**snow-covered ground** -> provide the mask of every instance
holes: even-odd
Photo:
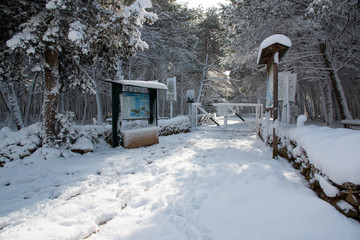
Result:
[[[243,135],[239,132],[197,131],[191,133],[160,137],[160,144],[144,148],[134,149],[115,148],[64,158],[55,157],[46,159],[40,155],[36,155],[8,163],[0,171],[0,239],[116,239],[215,239],[277,239],[348,239],[360,239],[360,223],[342,215],[332,206],[318,198],[314,192],[308,188],[304,178],[284,160],[273,160],[271,149],[253,135]]]

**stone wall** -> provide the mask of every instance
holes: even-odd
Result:
[[[279,155],[289,161],[295,169],[297,169],[305,178],[309,183],[310,188],[315,191],[320,198],[334,206],[337,210],[346,216],[354,219],[360,222],[360,186],[349,182],[339,185],[335,183],[324,174],[311,163],[307,154],[303,148],[296,143],[296,140],[292,139],[288,139],[285,137],[279,137]],[[261,126],[258,133],[260,138],[263,140],[263,132],[264,130]],[[268,136],[266,140],[269,145],[272,146],[272,136]]]

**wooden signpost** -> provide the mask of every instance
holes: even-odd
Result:
[[[276,34],[269,37],[264,40],[261,44],[259,50],[257,63],[258,65],[263,64],[267,64],[267,85],[266,108],[267,111],[273,110],[273,158],[278,158],[278,139],[276,133],[276,121],[278,117],[278,65],[280,60],[286,53],[291,46],[291,42],[289,38],[285,36],[280,34]]]
[[[174,117],[173,116],[173,102],[176,102],[177,98],[176,89],[176,77],[171,77],[173,78],[167,78],[167,91],[166,98],[170,103],[170,118]]]

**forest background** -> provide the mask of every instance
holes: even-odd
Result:
[[[296,97],[293,110],[295,115],[306,113],[311,120],[329,125],[339,120],[360,118],[360,0],[230,0],[228,4],[208,9],[193,9],[179,4],[174,0],[122,0],[118,1],[96,0],[50,0],[16,0],[0,2],[0,127],[7,126],[19,129],[36,122],[43,122],[43,144],[50,144],[56,139],[62,122],[73,121],[79,124],[103,124],[111,114],[111,86],[103,80],[119,77],[135,80],[157,80],[163,83],[170,77],[177,77],[178,101],[173,104],[175,114],[186,114],[188,110],[186,95],[187,90],[195,90],[197,101],[205,104],[215,102],[265,102],[266,80],[266,67],[256,65],[259,44],[267,37],[274,34],[284,34],[292,40],[292,46],[280,64],[280,70],[296,73],[298,78]],[[169,116],[169,105],[166,101],[165,93],[160,93],[160,117]]]

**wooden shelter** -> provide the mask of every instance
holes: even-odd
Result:
[[[126,148],[131,148],[151,145],[159,142],[158,141],[158,90],[167,90],[167,85],[154,81],[122,80],[106,80],[112,84],[112,129],[113,147],[117,147],[121,144]],[[128,128],[124,125],[132,126]]]

